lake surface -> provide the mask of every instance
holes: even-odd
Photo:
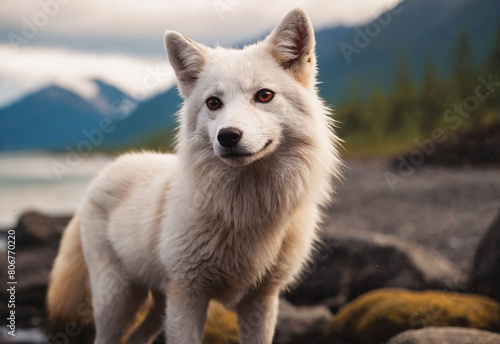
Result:
[[[98,154],[82,158],[66,154],[34,153],[25,153],[0,154],[0,228],[12,227],[16,222],[19,215],[28,210],[34,210],[53,215],[72,214],[78,207],[92,178],[114,158],[109,156]]]

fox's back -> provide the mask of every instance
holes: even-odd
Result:
[[[107,242],[128,274],[142,278],[141,274],[145,272],[142,267],[157,262],[156,252],[161,224],[164,214],[164,209],[167,205],[167,197],[177,165],[177,156],[170,154],[161,154],[149,152],[131,153],[119,157],[112,163],[92,182],[82,207],[82,238],[84,250],[90,250],[94,247],[99,247],[103,242]],[[148,273],[156,274],[154,267]]]

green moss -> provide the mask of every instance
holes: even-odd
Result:
[[[500,307],[498,303],[488,298],[480,296],[443,291],[433,291],[415,292],[402,289],[379,289],[363,295],[353,301],[340,310],[338,314],[332,318],[325,332],[327,342],[335,342],[336,338],[368,344],[384,342],[396,334],[409,329],[416,329],[429,326],[456,326],[496,331],[500,330]]]
[[[209,306],[207,315],[207,319],[204,330],[204,335],[203,344],[226,344],[239,343],[239,339],[236,314],[227,310],[219,303],[212,301]]]
[[[209,306],[207,314],[207,319],[205,324],[203,344],[236,344],[240,343],[239,339],[237,321],[237,317],[235,313],[227,310],[219,303],[212,301]],[[129,336],[144,320],[152,305],[152,299],[150,294],[148,298],[139,311],[132,325],[127,328],[121,339],[120,344],[124,344]]]

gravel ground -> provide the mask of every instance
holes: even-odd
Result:
[[[423,245],[439,252],[453,262],[464,272],[469,271],[477,244],[500,210],[500,167],[483,168],[471,167],[449,168],[425,167],[417,170],[410,176],[395,185],[395,191],[391,190],[384,175],[385,172],[397,173],[386,160],[346,160],[346,168],[344,172],[344,181],[338,187],[334,203],[329,209],[325,224],[329,231],[350,232],[368,231],[394,235]]]

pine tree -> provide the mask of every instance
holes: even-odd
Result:
[[[455,84],[455,89],[460,100],[464,99],[468,96],[473,95],[474,75],[473,60],[468,35],[465,31],[461,31],[456,45],[453,66],[453,80]]]
[[[436,69],[434,63],[430,57],[427,57],[424,66],[424,72],[421,87],[420,105],[420,113],[418,126],[420,131],[423,136],[428,136],[438,125],[444,109],[444,97],[442,93],[442,88],[439,83],[436,73]]]
[[[490,53],[488,60],[488,66],[490,73],[493,73],[494,80],[498,80],[499,79],[494,77],[500,77],[500,25],[499,23],[497,30],[497,32],[495,42],[492,50]]]
[[[414,92],[412,85],[409,64],[405,58],[401,58],[399,62],[397,75],[395,80],[393,92],[391,98],[392,103],[390,115],[388,123],[388,129],[391,131],[398,131],[408,124],[410,117],[410,113],[414,104]]]
[[[366,120],[369,130],[367,130],[367,134],[370,134],[370,139],[372,139],[376,142],[381,142],[386,139],[388,134],[387,130],[388,116],[388,102],[387,98],[380,89],[377,85],[371,92],[371,96],[368,102],[366,110],[365,109],[367,118]]]
[[[344,129],[346,133],[355,133],[361,131],[363,126],[363,103],[361,95],[362,93],[362,88],[360,82],[351,82],[348,88],[347,99],[343,106],[339,110],[339,116],[341,124],[340,126]]]
[[[500,81],[500,25],[499,23],[494,45],[488,57],[487,64],[487,71],[486,76],[492,73],[492,79],[496,81]],[[496,118],[500,119],[500,89],[491,94],[491,99],[488,99],[488,105],[495,109]]]

